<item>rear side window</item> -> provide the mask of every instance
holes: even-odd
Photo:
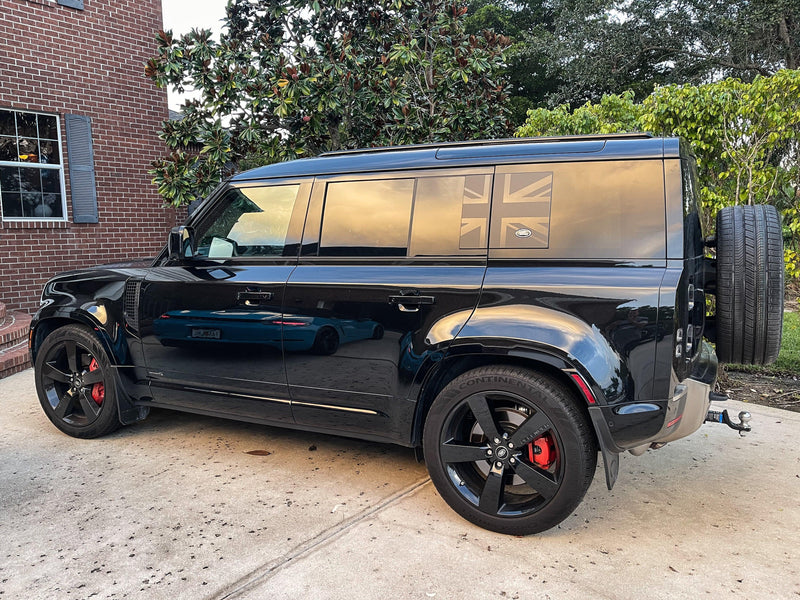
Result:
[[[443,256],[461,254],[484,254],[487,243],[489,206],[491,191],[491,175],[464,175],[462,176],[422,177],[417,180],[410,252],[410,256]]]
[[[664,258],[666,254],[664,181],[662,160],[642,161],[609,161],[499,166],[495,178],[490,247],[499,251],[529,249],[533,256],[547,258],[636,259]]]
[[[334,182],[327,185],[319,254],[323,256],[406,256],[409,243],[409,231],[415,183],[415,179],[388,179],[362,181]]]
[[[319,250],[319,256],[371,256],[375,257],[477,255],[486,253],[492,178],[489,173],[456,175],[452,173],[440,176],[435,174],[411,177],[329,182],[326,186]]]

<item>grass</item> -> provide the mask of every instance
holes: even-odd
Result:
[[[784,314],[782,346],[777,360],[774,364],[767,366],[726,364],[726,370],[773,375],[800,375],[800,312],[788,312]]]

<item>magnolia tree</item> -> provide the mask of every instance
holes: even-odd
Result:
[[[566,104],[551,110],[541,109],[529,111],[526,123],[516,131],[518,136],[553,135],[643,131],[661,135],[678,135],[689,141],[697,158],[699,177],[699,194],[705,209],[707,231],[713,224],[712,218],[721,207],[733,204],[771,203],[782,212],[786,237],[789,241],[786,251],[787,274],[800,278],[800,258],[797,253],[800,237],[800,70],[782,70],[769,77],[757,77],[751,84],[732,79],[699,86],[667,86],[658,88],[641,103],[635,103],[632,93],[604,96],[599,104],[588,103],[572,111]]]
[[[229,0],[220,41],[215,41],[208,30],[194,30],[178,39],[169,32],[158,33],[158,54],[146,65],[146,73],[157,85],[181,91],[190,88],[198,91],[200,98],[183,103],[183,120],[165,122],[161,136],[173,153],[154,164],[151,173],[166,203],[177,206],[207,194],[228,171],[340,149],[503,136],[508,134],[506,81],[502,75],[508,38],[491,33],[467,34],[464,25],[466,8],[456,1],[342,0],[325,3],[296,0]],[[203,147],[199,154],[186,151],[197,143]]]

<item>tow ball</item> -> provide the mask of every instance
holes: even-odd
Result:
[[[750,413],[746,411],[742,411],[738,413],[739,423],[732,422],[727,410],[720,411],[708,411],[706,419],[706,422],[710,422],[723,423],[727,425],[731,428],[738,431],[743,438],[751,429],[749,422],[752,419]]]

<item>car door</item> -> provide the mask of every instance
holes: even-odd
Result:
[[[281,308],[286,281],[297,261],[299,241],[311,186],[310,181],[281,180],[232,186],[192,220],[194,248],[190,257],[151,269],[139,291],[140,324],[144,359],[155,403],[202,412],[221,413],[260,420],[292,421],[281,346],[283,324]]]
[[[476,306],[486,265],[488,220],[492,179],[492,168],[477,169],[319,177],[315,180],[299,264],[287,282],[284,306],[284,348],[294,419],[299,424],[400,442],[409,430],[415,402],[408,394],[441,355]]]

